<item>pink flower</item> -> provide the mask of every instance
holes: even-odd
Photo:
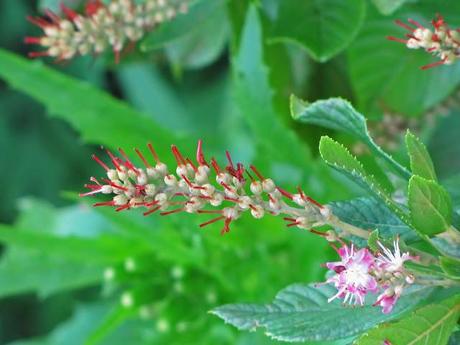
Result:
[[[392,311],[394,306],[400,297],[402,292],[402,286],[398,286],[395,288],[389,288],[384,291],[381,295],[379,295],[376,301],[373,305],[382,307],[382,311],[384,314],[388,314]]]
[[[392,273],[397,272],[403,270],[403,265],[405,261],[412,260],[416,260],[417,257],[412,256],[407,252],[401,253],[399,246],[399,237],[393,242],[394,252],[392,252],[381,243],[379,241],[378,244],[383,252],[379,254],[376,260],[376,263],[379,269]]]
[[[328,299],[328,303],[337,298],[343,299],[344,303],[357,304],[363,305],[367,292],[377,292],[377,282],[374,277],[370,274],[370,270],[375,266],[375,258],[366,247],[355,252],[354,246],[349,247],[345,244],[337,251],[341,258],[341,261],[335,262],[330,262],[326,264],[328,268],[336,272],[336,275],[328,279],[326,283],[333,283],[338,290],[337,294]]]

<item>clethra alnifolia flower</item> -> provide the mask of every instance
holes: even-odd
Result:
[[[100,0],[88,0],[85,7],[85,14],[79,14],[61,3],[61,9],[66,18],[61,17],[49,10],[45,10],[46,18],[40,18],[27,17],[30,21],[40,27],[45,34],[40,37],[26,37],[25,42],[29,44],[36,44],[44,47],[44,51],[30,53],[30,57],[48,56],[56,58],[58,61],[71,59],[78,55],[86,55],[90,54],[97,55],[109,49],[114,52],[116,62],[118,62],[122,51],[126,46],[131,45],[143,38],[146,33],[154,29],[159,25],[175,18],[178,13],[186,13],[189,0],[145,0],[140,3],[134,0],[112,0],[107,6]]]
[[[393,252],[381,243],[378,243],[383,252],[375,256],[366,248],[356,250],[353,245],[349,246],[344,243],[341,248],[336,250],[342,260],[337,262],[330,262],[326,263],[326,267],[336,273],[325,282],[332,283],[338,290],[337,294],[328,299],[329,302],[337,298],[343,299],[343,302],[356,305],[364,305],[365,301],[365,296],[369,293],[376,293],[382,291],[373,305],[382,307],[382,313],[390,313],[407,285],[414,283],[414,277],[404,268],[404,262],[419,259],[406,253],[401,253],[399,246],[399,239],[396,239],[393,244],[394,248]]]
[[[408,21],[412,26],[406,24],[398,20],[395,23],[410,32],[406,35],[407,39],[402,39],[391,36],[387,37],[390,40],[406,44],[407,47],[411,49],[423,49],[427,52],[439,58],[441,60],[421,67],[421,69],[426,69],[444,64],[448,65],[454,63],[460,56],[460,29],[450,29],[442,16],[438,15],[436,19],[432,21],[433,29],[426,28],[418,22],[412,19],[408,19]]]
[[[201,139],[197,147],[195,162],[183,155],[175,145],[172,146],[172,152],[177,164],[173,172],[161,161],[152,144],[146,145],[155,163],[150,162],[139,149],[134,149],[143,167],[136,166],[123,149],[119,149],[119,156],[115,156],[112,152],[106,150],[111,163],[106,163],[94,154],[93,158],[106,172],[106,176],[99,180],[91,176],[91,183],[85,186],[90,190],[80,196],[100,194],[110,195],[111,200],[97,203],[93,206],[110,206],[120,211],[141,207],[146,209],[144,216],[157,212],[164,216],[180,212],[214,215],[214,218],[202,223],[201,227],[220,221],[224,223],[222,235],[230,230],[230,224],[244,213],[249,213],[255,218],[263,218],[266,214],[277,215],[286,215],[287,226],[308,229],[326,224],[332,216],[329,209],[308,196],[299,187],[296,193],[291,193],[277,186],[272,179],[264,177],[258,169],[252,165],[247,169],[240,163],[234,163],[229,152],[226,152],[227,165],[223,167],[213,158],[209,161],[204,158]]]

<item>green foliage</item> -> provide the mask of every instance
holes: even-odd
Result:
[[[370,305],[355,309],[343,307],[338,300],[328,304],[327,299],[337,293],[332,286],[320,286],[301,284],[295,284],[278,293],[273,303],[267,305],[235,304],[226,305],[215,309],[211,312],[241,330],[254,330],[259,327],[264,327],[267,335],[277,340],[293,342],[308,341],[333,340],[345,338],[356,335],[380,322],[393,318],[419,303],[429,294],[430,289],[415,290],[409,293],[400,300],[395,311],[388,315],[384,314],[377,308]]]
[[[381,13],[385,15],[389,15],[396,11],[399,8],[406,3],[410,3],[414,0],[372,0],[372,1],[377,8]]]
[[[437,179],[433,164],[429,154],[424,144],[416,137],[408,131],[406,134],[405,139],[407,149],[410,159],[411,170],[413,174],[429,180],[437,181]]]
[[[322,158],[327,164],[364,188],[389,207],[403,222],[408,223],[409,221],[404,211],[393,201],[391,197],[379,184],[375,178],[367,173],[362,165],[344,146],[330,138],[326,136],[321,138],[319,149]]]
[[[44,104],[51,115],[64,119],[82,134],[82,139],[91,143],[102,143],[113,148],[122,147],[130,148],[135,146],[142,147],[151,139],[155,142],[172,142],[177,141],[177,135],[162,128],[149,119],[147,115],[134,110],[121,101],[117,100],[103,91],[85,82],[79,81],[59,73],[44,65],[39,62],[32,62],[3,50],[0,53],[0,64],[5,67],[0,70],[0,76],[14,88],[27,94],[36,100]],[[165,154],[166,147],[160,144],[157,149],[159,154]],[[80,102],[74,100],[85,100]]]
[[[313,59],[324,62],[332,58],[346,48],[356,35],[363,22],[365,13],[365,0],[356,0],[348,3],[338,0],[308,1],[283,0],[279,6],[279,13],[274,25],[273,31],[271,37],[271,42],[282,42],[295,43],[307,51]]]
[[[450,335],[455,326],[460,315],[460,299],[458,295],[440,303],[428,305],[418,310],[397,322],[387,324],[385,323],[370,331],[357,340],[354,344],[359,345],[380,345],[386,340],[393,345],[443,345],[447,344]]]
[[[440,260],[440,265],[444,271],[446,273],[450,276],[456,279],[460,279],[460,260],[455,258],[449,257],[441,257]]]
[[[427,180],[418,176],[413,176],[409,182],[408,193],[408,203],[411,215],[412,222],[414,226],[420,233],[431,236],[445,231],[451,226],[452,216],[452,205],[450,197],[446,190],[434,181]]]
[[[378,146],[370,136],[367,127],[366,120],[363,115],[356,111],[348,101],[338,98],[332,98],[325,100],[321,100],[311,103],[303,101],[292,95],[290,100],[291,114],[295,120],[305,123],[318,125],[346,133],[361,141],[367,145],[373,152],[386,161],[401,174],[405,177],[411,176],[409,172]]]

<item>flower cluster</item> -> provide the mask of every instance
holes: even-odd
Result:
[[[26,37],[25,42],[29,44],[37,44],[43,47],[44,51],[30,53],[30,57],[47,56],[53,57],[59,60],[68,60],[77,55],[99,54],[110,48],[114,51],[116,62],[118,62],[122,51],[128,42],[134,43],[142,38],[145,34],[164,22],[172,20],[178,13],[187,11],[188,0],[146,0],[139,4],[134,0],[112,0],[107,6],[99,0],[87,0],[85,14],[80,14],[61,4],[61,8],[66,18],[61,17],[49,10],[46,10],[46,18],[27,18],[33,23],[39,26],[45,34],[41,37]]]
[[[163,216],[181,212],[200,214],[212,214],[216,216],[199,226],[203,227],[221,220],[224,224],[222,234],[229,231],[231,222],[239,218],[244,212],[248,212],[255,218],[262,218],[265,214],[284,215],[289,227],[293,226],[314,231],[313,227],[327,224],[332,216],[328,207],[322,205],[308,196],[299,187],[296,193],[291,193],[277,186],[272,179],[266,178],[252,165],[247,169],[240,163],[235,164],[227,150],[226,155],[228,162],[225,167],[221,167],[214,158],[208,162],[204,157],[201,139],[196,150],[196,163],[184,156],[174,144],[171,148],[177,164],[174,172],[170,172],[167,165],[160,160],[152,144],[147,146],[156,164],[151,164],[139,149],[134,149],[144,167],[136,166],[123,150],[119,149],[120,156],[116,156],[110,151],[106,150],[112,164],[107,164],[93,154],[93,158],[106,172],[106,177],[99,180],[94,177],[90,178],[92,183],[86,185],[89,191],[80,195],[85,196],[97,194],[111,195],[110,201],[98,202],[93,206],[112,206],[118,211],[141,207],[146,209],[144,216],[159,212]]]
[[[375,256],[366,248],[356,250],[353,245],[349,246],[345,244],[337,251],[341,259],[339,262],[330,262],[326,264],[328,268],[336,273],[325,282],[332,283],[338,290],[337,294],[330,298],[329,302],[337,298],[343,299],[344,303],[359,305],[364,305],[365,297],[368,293],[376,293],[381,290],[381,294],[377,298],[374,306],[379,305],[382,309],[382,313],[390,313],[401,295],[406,285],[414,283],[414,278],[404,267],[404,262],[411,260],[416,260],[417,258],[406,253],[401,253],[399,246],[399,241],[398,239],[393,242],[393,252],[378,241],[381,251]]]
[[[444,64],[451,64],[457,60],[460,56],[460,29],[450,29],[444,20],[442,16],[438,15],[436,19],[432,21],[433,30],[425,27],[417,21],[410,19],[407,21],[414,26],[413,27],[398,20],[395,23],[410,32],[406,35],[407,39],[402,39],[391,36],[387,37],[388,39],[406,44],[407,47],[411,49],[417,49],[421,48],[439,58],[441,60],[421,67],[422,69],[426,69]]]

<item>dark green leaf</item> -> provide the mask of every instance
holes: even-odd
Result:
[[[418,176],[414,176],[409,180],[408,199],[408,204],[410,211],[412,222],[414,226],[420,233],[431,236],[445,231],[451,226],[452,216],[452,205],[450,197],[446,190],[434,181],[427,180]]]
[[[456,279],[460,279],[460,260],[450,257],[440,257],[440,264],[443,270],[450,276]]]
[[[155,142],[170,143],[178,139],[176,135],[158,126],[146,115],[136,111],[117,99],[87,83],[76,80],[51,69],[38,62],[29,61],[4,50],[0,50],[0,77],[4,79],[14,88],[27,94],[47,107],[49,113],[69,122],[73,127],[79,131],[85,141],[93,143],[104,144],[114,148],[121,147],[129,148],[137,146],[144,146],[151,137]],[[159,154],[165,154],[169,145],[158,145],[157,150]]]
[[[306,50],[316,60],[323,62],[328,60],[343,50],[351,42],[358,32],[363,22],[365,15],[365,2],[362,0],[356,0],[349,2],[345,2],[338,0],[302,1],[292,0],[284,0],[280,2],[279,13],[273,28],[271,41],[276,42],[285,42],[294,43]]]
[[[392,319],[415,306],[428,295],[431,290],[426,288],[410,290],[399,300],[395,310],[390,314],[383,314],[379,308],[368,305],[361,308],[345,308],[338,299],[328,304],[327,299],[337,293],[336,289],[328,285],[318,286],[303,284],[297,284],[286,288],[277,295],[273,303],[265,305],[245,304],[232,304],[219,307],[210,312],[214,314],[241,330],[254,330],[260,327],[265,328],[266,334],[276,340],[294,342],[309,341],[332,340],[350,337],[370,328],[380,322]]]

